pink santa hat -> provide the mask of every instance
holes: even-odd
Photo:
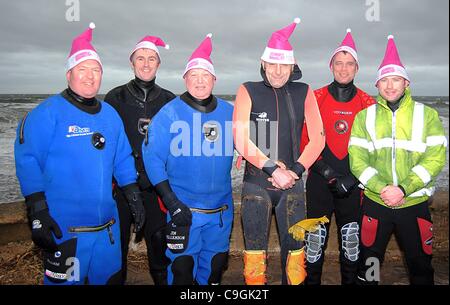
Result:
[[[405,68],[401,62],[396,45],[394,41],[394,36],[390,34],[387,38],[388,40],[387,47],[385,53],[384,58],[381,64],[378,69],[378,73],[377,78],[375,84],[381,79],[385,77],[395,75],[400,76],[404,78],[409,81],[410,81]]]
[[[211,73],[216,78],[214,67],[210,58],[212,50],[212,43],[211,39],[212,35],[210,32],[192,54],[187,64],[183,74],[183,77],[189,70],[197,68],[203,69]]]
[[[95,23],[91,22],[88,29],[74,39],[72,43],[72,47],[69,55],[67,61],[66,71],[68,71],[80,63],[87,60],[91,59],[95,60],[102,66],[99,56],[93,46],[91,45],[93,28],[95,28]]]
[[[351,30],[352,29],[348,28],[347,33],[341,44],[338,48],[336,48],[332,55],[330,59],[329,64],[330,70],[332,66],[332,61],[334,57],[338,52],[345,51],[350,53],[353,57],[358,65],[359,65],[357,54],[357,52],[353,38],[351,34]]]
[[[169,49],[170,47],[169,45],[164,42],[161,38],[154,36],[146,36],[139,41],[131,52],[129,58],[130,56],[130,61],[134,52],[138,50],[139,49],[143,49],[145,48],[153,50],[158,54],[158,58],[160,56],[159,51],[157,47],[160,46],[166,48],[164,49]]]
[[[294,22],[284,28],[277,31],[272,34],[261,58],[262,60],[270,63],[291,64],[295,64],[295,60],[292,46],[291,45],[288,40],[289,39],[297,24],[300,23],[300,18],[295,18]]]

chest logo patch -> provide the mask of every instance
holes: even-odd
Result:
[[[348,123],[344,120],[338,120],[334,125],[334,127],[337,133],[339,134],[343,134],[347,132],[348,130]]]
[[[90,129],[89,127],[80,127],[76,125],[72,125],[68,127],[68,132],[66,135],[67,138],[82,136],[92,135],[93,133]]]
[[[211,122],[206,122],[205,124],[204,122],[203,128],[202,128],[205,139],[210,142],[214,142],[218,140],[219,136],[219,129],[217,123]]]
[[[267,112],[263,112],[259,113],[252,112],[253,115],[256,115],[256,121],[261,122],[268,122],[271,120],[269,120]]]

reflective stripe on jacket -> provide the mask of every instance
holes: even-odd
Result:
[[[353,124],[349,146],[350,166],[353,173],[365,187],[364,193],[369,198],[383,205],[380,195],[381,190],[387,185],[401,185],[406,193],[406,203],[400,207],[407,207],[424,201],[434,193],[434,180],[445,164],[447,141],[444,133],[444,129],[436,110],[421,103],[415,102],[411,96],[410,90],[408,87],[398,109],[394,113],[387,105],[387,101],[380,96],[377,97],[377,103],[358,113]]]

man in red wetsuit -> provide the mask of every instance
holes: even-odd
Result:
[[[335,80],[330,84],[314,91],[322,118],[326,136],[326,145],[320,157],[309,170],[306,186],[307,210],[307,218],[326,216],[330,219],[332,214],[335,214],[338,231],[342,284],[354,284],[356,279],[357,263],[359,252],[359,230],[358,219],[360,208],[361,191],[358,187],[359,182],[351,173],[349,165],[348,146],[352,124],[355,116],[359,111],[374,103],[373,98],[355,86],[353,82],[359,67],[356,50],[350,29],[348,29],[346,36],[339,47],[332,54],[329,65]],[[306,284],[317,285],[321,283],[322,268],[324,260],[324,253],[327,246],[329,228],[329,224],[321,224],[319,230],[307,234],[306,243],[307,276]],[[309,143],[308,133],[303,131],[302,144]]]

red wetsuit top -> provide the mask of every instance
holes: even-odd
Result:
[[[351,174],[348,159],[348,144],[350,139],[352,124],[357,113],[362,110],[375,103],[375,100],[369,95],[356,87],[356,93],[352,99],[346,102],[337,101],[329,91],[328,85],[314,91],[322,119],[326,137],[326,144],[324,149],[319,158],[323,160],[336,171],[344,175]],[[307,126],[304,126],[302,134],[301,147],[306,146],[309,141]]]

